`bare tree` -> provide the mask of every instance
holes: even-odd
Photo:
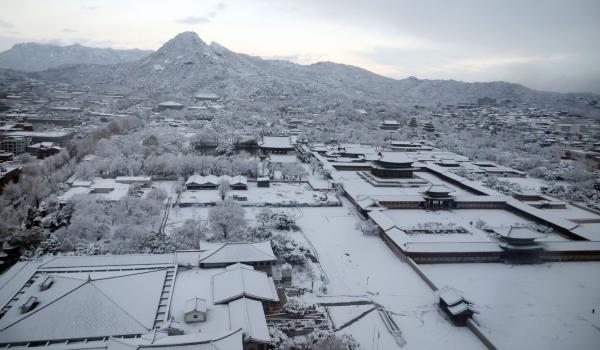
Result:
[[[221,200],[225,200],[225,198],[230,189],[230,182],[224,179],[220,181],[219,186],[219,194],[221,198]]]
[[[209,210],[208,218],[210,226],[214,233],[226,239],[232,234],[241,231],[245,224],[245,211],[241,206],[231,199],[228,199],[220,202]]]

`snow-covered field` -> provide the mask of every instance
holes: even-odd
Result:
[[[474,226],[478,220],[482,220],[492,228],[506,228],[515,225],[517,226],[533,224],[534,222],[523,217],[514,214],[509,211],[500,209],[466,209],[444,210],[433,211],[421,209],[402,209],[400,210],[386,210],[385,214],[389,217],[401,228],[412,228],[420,223],[433,222],[448,224],[452,223],[463,227],[474,234],[470,235],[453,235],[453,239],[464,241],[488,241],[486,234]],[[564,241],[567,239],[557,233],[549,233],[547,237],[541,240],[560,241]],[[439,237],[445,241],[449,241],[450,237]],[[416,236],[414,240],[420,240]]]
[[[550,186],[551,182],[542,179],[530,177],[502,177],[500,180],[505,181],[519,185],[524,189],[539,191],[540,187],[545,186]],[[554,181],[554,183],[562,183],[558,181]]]
[[[391,251],[380,238],[373,236],[365,236],[355,226],[361,220],[345,206],[332,208],[302,208],[302,217],[298,220],[298,224],[304,233],[317,249],[322,267],[329,279],[328,296],[321,296],[304,295],[311,302],[331,302],[339,300],[368,299],[380,304],[393,313],[393,317],[403,334],[408,349],[442,348],[447,349],[476,349],[483,348],[483,344],[467,329],[453,326],[438,310],[436,295],[414,271]],[[376,313],[372,313],[366,318],[345,329],[361,342],[362,348],[371,349],[374,331],[389,334]],[[379,349],[394,349],[398,347],[392,336],[381,336]],[[298,232],[291,233],[299,242],[303,239],[302,234]],[[317,276],[321,273],[315,268]]]
[[[481,325],[485,332],[500,349],[598,349],[600,344],[600,262],[571,262],[567,263],[548,263],[539,265],[471,264],[456,264],[422,265],[422,267],[438,286],[451,286],[461,291],[467,299],[475,303],[480,313],[474,317]]]
[[[233,190],[228,192],[228,196],[244,196],[248,200],[239,202],[242,206],[259,205],[279,205],[283,206],[302,205],[320,206],[321,205],[338,205],[339,201],[333,194],[329,194],[326,201],[318,200],[319,193],[312,190],[308,183],[288,183],[274,182],[267,188],[258,188],[256,182],[248,182],[248,190]],[[216,202],[220,200],[219,191],[215,190],[201,190],[197,191],[186,191],[182,192],[179,202],[183,205],[203,205]]]

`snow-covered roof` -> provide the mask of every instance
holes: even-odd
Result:
[[[377,160],[381,162],[400,164],[411,164],[416,161],[414,158],[410,157],[404,153],[402,152],[381,152],[381,157]]]
[[[88,188],[92,185],[92,181],[88,181],[78,180],[76,181],[75,181],[70,185],[73,187],[83,187]]]
[[[52,142],[38,142],[40,143],[33,144],[27,147],[34,149],[45,148],[47,148],[51,147],[55,144]]]
[[[186,185],[193,184],[201,185],[208,184],[212,184],[216,185],[220,182],[220,178],[214,175],[209,175],[205,176],[194,174],[196,175],[192,175],[186,180]]]
[[[287,136],[264,136],[262,141],[263,142],[259,145],[264,148],[272,148],[289,149],[293,148],[292,144],[290,142],[290,138]]]
[[[512,226],[509,228],[499,228],[494,230],[501,236],[506,239],[527,240],[534,240],[545,236],[527,227]]]
[[[229,303],[229,311],[230,329],[235,329],[242,328],[246,341],[252,341],[264,343],[269,343],[271,341],[263,309],[262,302],[246,298],[241,298]]]
[[[151,181],[151,177],[147,176],[119,176],[115,178],[116,183],[117,182],[149,182]]]
[[[92,189],[113,189],[117,187],[117,186],[116,182],[112,179],[107,179],[95,178],[91,186]]]
[[[464,302],[460,302],[455,305],[447,307],[448,311],[453,315],[455,316],[460,314],[470,309],[468,304]]]
[[[260,300],[271,301],[278,301],[279,299],[274,286],[273,280],[269,278],[265,272],[255,270],[250,266],[238,263],[223,272],[216,274],[212,277],[213,297],[214,304],[225,303],[243,297],[247,297]]]
[[[511,199],[506,202],[509,206],[525,213],[531,215],[558,227],[565,230],[571,231],[576,228],[578,224],[568,220],[560,218],[553,214],[547,212],[543,210],[535,208],[525,203],[519,202],[521,201]]]
[[[384,212],[385,211],[377,210],[373,210],[368,213],[368,215],[382,230],[386,231],[392,228],[396,227],[396,226],[392,219],[389,218]]]
[[[465,300],[464,299],[463,296],[458,293],[457,291],[452,288],[448,288],[439,292],[439,297],[449,306],[455,305]]]
[[[241,175],[233,176],[223,175],[219,177],[212,175],[203,176],[195,174],[190,176],[186,181],[186,185],[193,184],[201,185],[210,184],[218,185],[222,181],[226,181],[232,185],[247,185],[247,180],[246,176]]]
[[[275,261],[276,259],[272,249],[270,241],[265,241],[252,243],[246,242],[228,242],[213,250],[208,251],[201,255],[199,262],[206,264],[231,264],[241,262]]]
[[[426,191],[426,193],[431,194],[438,194],[436,195],[448,194],[452,192],[454,192],[455,191],[451,189],[444,185],[431,185]]]
[[[207,304],[206,300],[197,297],[186,301],[185,309],[185,313],[194,312],[204,312],[204,314],[207,310]]]
[[[200,92],[195,95],[195,98],[200,99],[210,100],[214,100],[219,99],[219,96],[213,93],[207,92]]]
[[[174,254],[128,254],[126,255],[109,255],[87,256],[58,256],[39,266],[42,269],[69,268],[93,267],[100,266],[113,266],[136,265],[174,265]]]
[[[138,338],[124,338],[111,337],[108,342],[106,348],[108,350],[145,349],[145,348],[160,349],[173,349],[216,350],[243,350],[243,333],[241,328],[237,328],[227,332],[209,333],[202,332],[173,336],[168,336],[166,333],[155,330]]]
[[[182,104],[172,101],[168,101],[160,103],[159,102],[159,106],[183,106]]]
[[[233,176],[224,175],[219,178],[220,181],[226,181],[231,185],[247,185],[247,179],[246,177],[241,175]]]
[[[54,275],[54,283],[48,290],[41,290],[35,285],[26,289],[22,297],[24,301],[32,296],[37,297],[39,305],[28,312],[23,314],[18,313],[17,308],[12,308],[0,321],[0,343],[6,344],[11,343],[105,337],[117,334],[122,335],[130,335],[146,333],[153,328],[166,274],[165,269],[97,279],[81,279]]]

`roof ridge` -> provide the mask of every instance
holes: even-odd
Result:
[[[249,311],[247,305],[247,300],[244,296],[241,300],[243,301],[243,310],[244,316],[248,330],[248,336],[251,340],[252,339],[252,335],[251,337],[252,331],[252,326],[250,320]]]
[[[198,344],[209,344],[212,349],[220,350],[214,346],[213,348],[213,343],[221,340],[231,336],[243,330],[239,327],[238,329],[232,330],[217,338],[213,339],[208,339],[198,342]],[[158,344],[153,343],[149,344],[139,344],[136,349],[151,348],[163,348],[169,345],[163,344]],[[195,343],[191,341],[178,344],[171,346],[174,347],[189,345],[193,345]]]
[[[143,274],[156,272],[169,269],[166,267],[162,267],[156,269],[145,271],[132,272],[131,274],[120,275],[116,276],[112,276],[97,278],[91,280],[93,281],[99,281],[111,279],[115,279],[119,278],[126,277]]]
[[[128,316],[143,327],[145,329],[151,331],[152,329],[145,326],[142,322],[132,315],[125,309],[115,301],[111,298],[92,282],[95,282],[93,281],[88,282],[97,290],[108,300]]]
[[[61,274],[51,273],[47,273],[41,272],[42,275],[51,276],[53,277],[66,279],[71,280],[87,281],[87,279],[85,278],[81,278],[70,276],[62,276]]]
[[[256,245],[258,244],[267,242],[269,240],[265,240],[263,241],[251,243],[250,244],[254,249],[264,254],[265,255],[271,256],[275,258],[276,258],[275,256],[270,254],[266,252],[261,249],[259,249]]]
[[[244,270],[240,267],[238,265],[238,270],[240,274],[242,285],[242,294],[245,295],[246,289],[246,284],[244,276]]]
[[[276,260],[276,256],[266,252],[261,249],[260,249],[256,246],[261,243],[270,242],[270,240],[261,240],[263,241],[251,242],[225,242],[218,248],[213,250],[210,254],[203,257],[199,259],[199,263],[209,258],[218,252],[222,250],[225,246],[232,245],[246,245],[252,248],[262,254],[270,257]],[[237,262],[240,262],[240,257],[238,253],[236,258]]]
[[[210,257],[225,247],[229,242],[226,242],[222,244],[218,249],[214,249],[210,254],[200,259],[200,261],[202,261]]]
[[[43,268],[43,266],[55,260],[60,257],[62,256],[53,256],[52,258],[45,262],[39,265],[38,268]]]

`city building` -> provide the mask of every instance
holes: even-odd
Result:
[[[31,142],[31,138],[24,136],[11,135],[13,136],[6,136],[0,143],[0,147],[3,151],[11,153],[18,155],[26,152]]]

